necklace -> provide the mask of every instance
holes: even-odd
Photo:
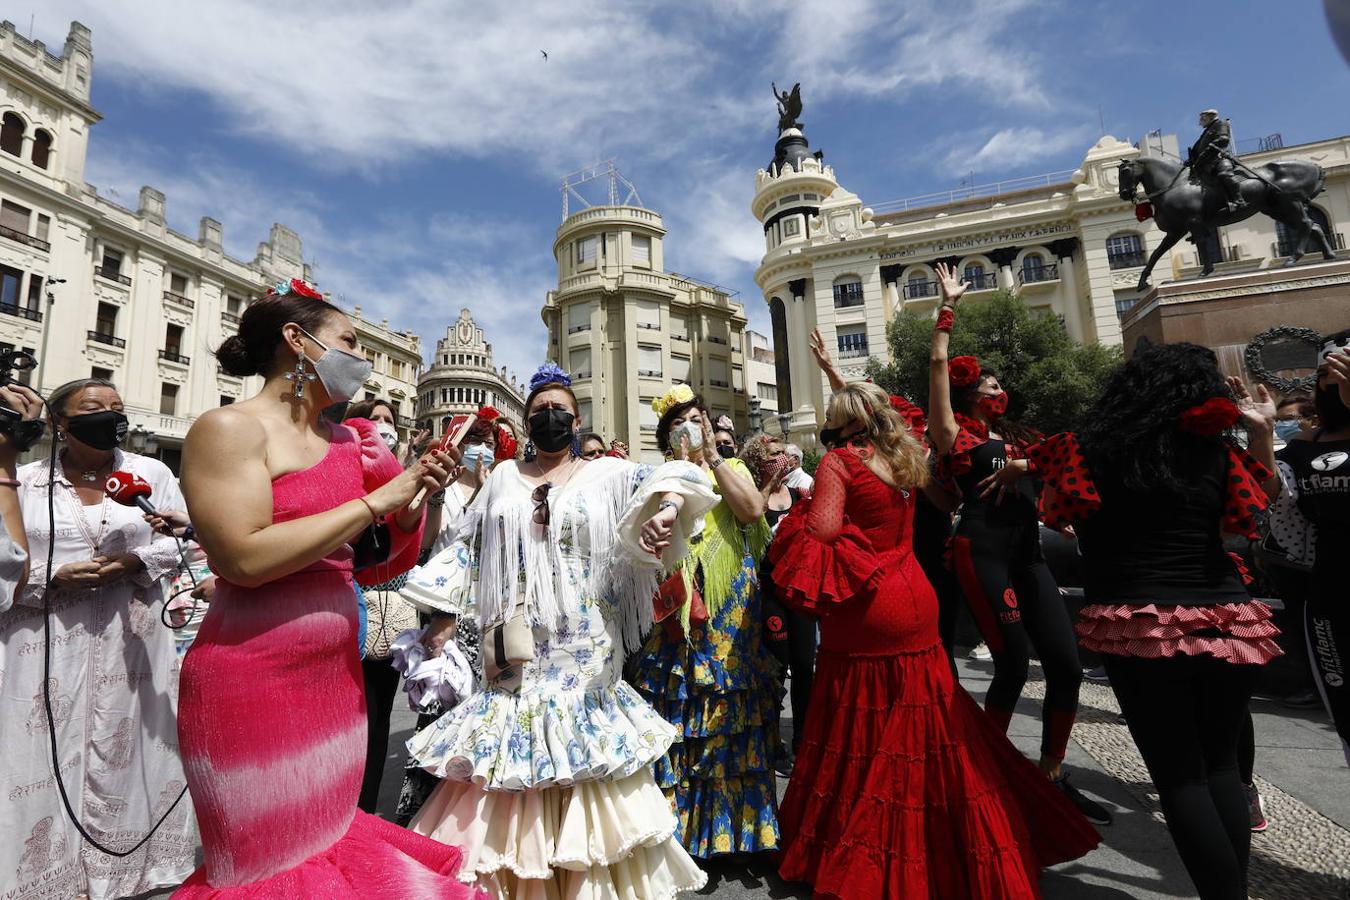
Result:
[[[112,459],[101,464],[95,470],[84,470],[79,473],[78,478],[80,481],[88,484],[96,483],[101,472],[112,464]],[[63,453],[61,460],[63,470],[66,470],[67,458]],[[65,471],[68,477],[69,471]]]

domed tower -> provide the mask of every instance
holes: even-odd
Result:
[[[584,430],[626,442],[636,458],[657,461],[656,417],[650,401],[663,395],[674,382],[685,383],[703,395],[712,415],[729,414],[743,431],[748,424],[743,355],[744,310],[725,289],[665,270],[663,242],[666,233],[660,213],[643,207],[634,186],[609,163],[568,177],[563,184],[563,220],[557,231],[553,249],[558,268],[558,288],[548,293],[541,315],[549,331],[548,356],[571,374]],[[584,195],[607,183],[609,195],[593,206]]]
[[[794,250],[823,235],[821,207],[839,188],[833,169],[824,163],[822,151],[812,151],[796,116],[800,114],[799,87],[780,96],[779,133],[772,162],[757,173],[752,212],[764,228],[766,253],[755,276],[770,310],[778,392],[779,424],[785,430],[814,431],[814,410],[821,402],[820,375],[807,350],[807,338],[818,323],[815,308],[815,289],[811,263]]]

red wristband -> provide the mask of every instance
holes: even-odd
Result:
[[[950,332],[954,323],[954,313],[951,307],[943,306],[938,315],[935,325],[935,330],[951,333]]]

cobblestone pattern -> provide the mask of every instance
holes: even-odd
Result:
[[[1270,826],[1266,832],[1253,835],[1248,887],[1252,897],[1264,900],[1301,900],[1342,897],[1350,888],[1350,832],[1257,774],[1255,778]],[[1086,681],[1081,686],[1079,714],[1072,737],[1103,769],[1118,780],[1160,823],[1164,819],[1148,772],[1122,719],[1113,691],[1107,686]],[[1024,692],[1027,697],[1044,701],[1044,679],[1035,663]]]

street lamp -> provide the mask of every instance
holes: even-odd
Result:
[[[748,397],[749,416],[749,420],[752,433],[758,434],[762,432],[763,418],[762,419],[761,400],[757,397]]]
[[[792,421],[792,414],[789,412],[783,412],[776,415],[779,423],[782,436],[786,441],[790,436],[790,432]]]

